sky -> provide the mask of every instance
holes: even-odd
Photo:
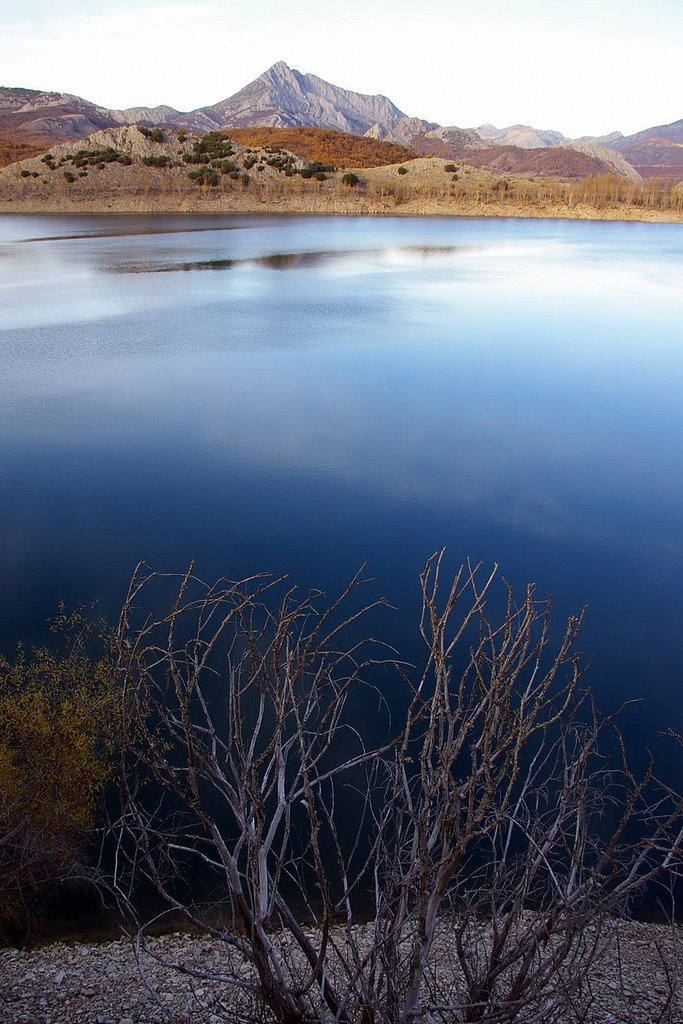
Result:
[[[571,137],[621,130],[626,134],[683,118],[683,0],[459,0],[344,0],[156,0],[125,0],[104,4],[91,0],[0,0],[0,85],[70,92],[110,108],[165,103],[184,111],[213,104],[233,94],[278,60],[356,92],[386,94],[403,112],[447,125],[472,127],[489,122],[499,127],[519,123],[558,130]]]

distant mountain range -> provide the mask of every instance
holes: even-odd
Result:
[[[32,139],[35,146],[83,138],[98,130],[129,124],[162,125],[194,131],[260,126],[283,127],[308,126],[368,136],[405,145],[419,153],[457,159],[504,172],[576,177],[608,170],[627,176],[683,178],[683,119],[672,124],[655,126],[630,136],[615,132],[605,136],[567,140],[560,132],[519,125],[499,129],[489,123],[470,130],[408,116],[384,96],[360,94],[335,86],[313,75],[300,73],[280,61],[232,96],[213,105],[182,113],[169,106],[137,107],[120,110],[104,108],[74,95],[17,88],[0,88],[0,142],[11,156],[13,146],[23,156]]]

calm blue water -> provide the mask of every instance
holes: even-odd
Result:
[[[386,630],[413,642],[418,572],[428,554],[445,545],[454,565],[466,557],[499,562],[507,579],[553,592],[557,619],[589,605],[582,646],[595,657],[589,679],[607,709],[636,696],[646,702],[630,714],[629,729],[651,743],[658,727],[683,727],[681,704],[683,597],[683,226],[567,222],[286,218],[4,218],[0,222],[0,648],[43,640],[59,597],[71,604],[98,599],[102,611],[115,616],[133,565],[142,558],[158,569],[179,570],[195,557],[204,576],[287,570],[301,584],[335,589],[363,563],[398,608]]]

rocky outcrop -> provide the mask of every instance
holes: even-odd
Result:
[[[609,148],[618,148],[618,144],[626,137],[619,130],[602,136],[582,136],[573,141],[584,143],[590,143]]]
[[[414,137],[419,134],[426,134],[439,127],[436,123],[426,121],[422,119],[406,116],[390,124],[375,124],[364,134],[368,137],[372,137],[380,140],[392,142],[410,147]]]
[[[519,124],[500,129],[491,124],[484,124],[472,130],[480,139],[499,145],[510,145],[525,149],[544,148],[562,144],[566,138],[558,131],[537,129],[530,126]]]
[[[607,171],[638,184],[642,184],[642,177],[635,168],[620,153],[606,147],[589,142],[572,142],[566,141],[561,148],[576,151],[599,160],[604,164]]]
[[[432,130],[426,133],[425,138],[429,140],[438,140],[450,146],[454,146],[466,149],[482,149],[482,141],[473,130],[460,128],[456,126],[449,126],[447,127],[436,127]]]

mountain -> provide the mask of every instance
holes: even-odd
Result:
[[[70,94],[23,89],[0,88],[0,130],[26,136],[44,135],[56,140],[82,138],[98,130],[112,126],[117,123],[112,114],[81,98]]]
[[[636,167],[643,177],[659,177],[680,180],[683,176],[683,119],[669,124],[655,126],[629,136],[622,137],[612,144],[612,148],[618,150],[629,163]]]
[[[582,136],[574,140],[574,142],[596,144],[608,148],[616,148],[617,143],[625,137],[621,131],[616,131],[606,135],[600,136]]]
[[[223,127],[260,126],[284,127],[307,126],[330,129],[361,135],[369,133],[378,138],[387,137],[380,133],[407,118],[387,97],[380,95],[367,95],[345,90],[311,74],[303,74],[280,61],[234,95],[212,106],[203,108],[199,111]],[[435,125],[415,119],[409,119],[415,122],[414,131],[424,130]]]
[[[387,98],[380,95],[366,95],[343,89],[313,75],[303,74],[280,61],[234,95],[214,104],[184,114],[169,106],[137,107],[120,110],[104,108],[71,94],[23,89],[0,88],[0,130],[47,136],[57,141],[85,137],[95,131],[126,124],[166,125],[200,131],[237,127],[269,126],[274,127],[317,127],[405,143],[415,133],[436,128],[436,123],[408,117]]]
[[[655,141],[663,141],[678,145],[683,145],[683,119],[669,124],[652,127],[626,137],[622,136],[613,146],[622,151],[637,145]]]
[[[489,123],[473,129],[479,138],[485,141],[507,146],[511,145],[524,149],[545,148],[551,146],[560,145],[565,141],[565,137],[559,131],[536,129],[530,126],[518,124],[499,129]]]
[[[461,160],[502,173],[577,177],[609,170],[630,177],[629,164],[644,176],[683,178],[683,120],[659,126],[625,137],[619,131],[603,137],[583,137],[574,143],[559,132],[518,124],[501,129],[487,123],[475,129],[442,126],[420,118],[408,116],[384,95],[367,95],[343,89],[311,74],[303,74],[280,61],[233,95],[217,103],[184,113],[165,105],[154,107],[137,106],[122,110],[105,108],[72,94],[13,88],[0,88],[0,165],[44,150],[54,142],[82,139],[97,131],[129,124],[156,125],[201,132],[242,127],[309,127],[353,134],[404,145],[417,153]]]

